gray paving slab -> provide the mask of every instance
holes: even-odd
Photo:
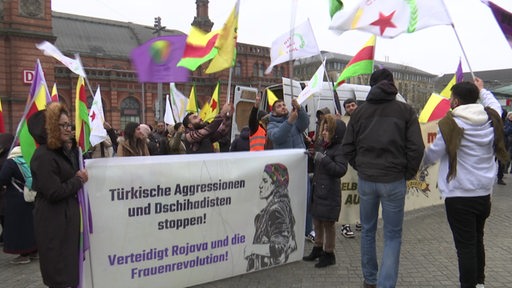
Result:
[[[400,266],[400,271],[397,287],[458,287],[458,271],[455,250],[450,230],[446,220],[443,204],[406,212]],[[355,231],[357,237],[350,239],[344,238],[339,231],[341,227],[337,227],[338,231],[336,247],[336,265],[321,269],[314,268],[313,263],[300,261],[269,269],[196,286],[193,288],[238,288],[289,287],[293,288],[308,287],[361,287],[362,279],[359,245],[360,233]],[[491,215],[487,222],[485,230],[486,258],[486,287],[512,287],[512,175],[506,174],[505,179],[509,186],[495,185]],[[15,265],[8,263],[14,256],[0,252],[0,287],[11,288],[40,288],[45,287],[42,283],[38,260],[24,265]],[[379,226],[378,235],[378,251],[382,250],[382,230]],[[309,253],[313,245],[307,242],[304,253]]]

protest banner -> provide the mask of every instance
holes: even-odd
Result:
[[[86,268],[86,287],[182,287],[195,285],[300,260],[304,249],[304,223],[306,207],[306,157],[303,150],[290,150],[204,154],[92,159],[85,162],[90,177],[85,187],[89,192],[94,232],[90,238],[90,256]]]

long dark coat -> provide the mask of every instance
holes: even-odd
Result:
[[[340,178],[345,175],[347,168],[347,161],[342,157],[341,144],[346,127],[345,123],[340,120],[336,120],[336,126],[335,133],[331,142],[323,152],[325,156],[320,160],[315,162],[315,167],[313,181],[313,190],[311,208],[311,214],[313,218],[324,221],[337,221],[341,210],[341,193]]]
[[[31,161],[31,170],[33,178],[33,189],[37,191],[34,214],[35,233],[40,259],[40,267],[44,284],[51,287],[77,287],[79,280],[78,261],[80,229],[80,218],[77,194],[82,185],[80,178],[75,175],[78,169],[71,158],[70,154],[65,153],[64,148],[53,150],[44,145],[40,145],[36,150]]]
[[[37,251],[34,233],[33,213],[34,203],[25,202],[23,194],[13,185],[11,179],[14,178],[18,180],[18,185],[22,190],[25,182],[21,172],[14,160],[8,158],[4,163],[0,172],[0,186],[7,186],[4,197],[5,210],[4,208],[5,215],[3,229],[4,245],[3,249],[5,253],[14,254],[28,254]]]

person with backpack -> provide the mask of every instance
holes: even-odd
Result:
[[[31,262],[31,260],[38,258],[34,230],[33,214],[34,202],[27,202],[24,198],[24,187],[31,188],[32,180],[30,169],[22,156],[20,147],[16,145],[9,154],[0,171],[0,186],[6,186],[4,208],[5,216],[3,229],[4,231],[4,245],[3,249],[5,253],[19,255],[9,262],[13,264],[26,264]]]

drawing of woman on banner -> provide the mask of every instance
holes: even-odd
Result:
[[[276,265],[279,265],[287,262],[290,254],[297,250],[296,238],[294,230],[295,220],[291,207],[288,191],[289,176],[287,167],[280,163],[266,164],[262,175],[262,179],[259,185],[259,198],[267,201],[267,204],[254,218],[255,232],[252,244],[245,247],[244,255],[247,260],[247,272],[254,271]]]

